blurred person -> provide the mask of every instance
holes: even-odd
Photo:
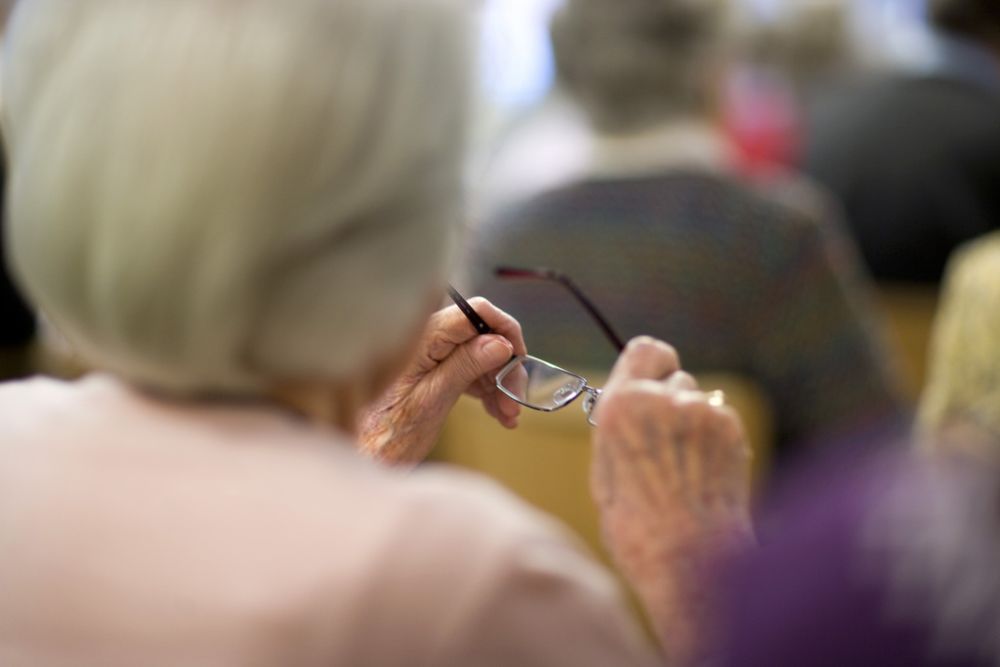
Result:
[[[839,76],[844,69],[850,67],[853,57],[850,41],[850,4],[844,0],[799,0],[786,6],[773,30],[765,30],[760,36],[761,42],[757,44],[763,58],[780,65],[789,75],[801,94],[808,94],[808,89],[824,79]]]
[[[739,55],[728,79],[723,105],[727,135],[738,149],[744,168],[751,173],[768,173],[778,168],[788,169],[793,167],[800,151],[803,118],[816,92],[853,69],[849,24],[850,6],[843,0],[796,0],[782,4],[768,20],[746,15],[735,21]]]
[[[994,233],[959,250],[949,265],[931,356],[931,377],[921,403],[917,456],[911,443],[904,440],[873,455],[871,448],[850,447],[816,461],[772,496],[761,520],[761,548],[746,552],[721,583],[725,622],[717,631],[724,644],[722,666],[743,667],[808,664],[812,667],[994,666],[1000,663],[1000,581],[995,572],[1000,549],[1000,353],[995,340],[1000,323],[1000,235]]]
[[[877,280],[938,284],[950,253],[964,242],[1000,227],[1000,9],[994,0],[934,0],[929,3],[929,16],[936,33],[934,55],[928,65],[854,88],[845,89],[818,106],[809,123],[802,163],[806,171],[832,190],[846,208],[847,220],[868,265]]]
[[[1000,327],[1000,233],[995,232],[960,249],[950,262],[943,290],[943,298],[936,321],[930,358],[930,379],[921,401],[920,424],[926,444],[947,447],[973,448],[970,454],[990,453],[1000,439],[1000,346],[996,337]]]
[[[725,646],[723,665],[737,667],[808,664],[812,667],[989,666],[1000,664],[1000,580],[995,573],[1000,551],[1000,348],[995,344],[1000,323],[1000,234],[993,233],[960,249],[950,262],[932,348],[930,381],[921,402],[917,457],[907,441],[873,455],[871,448],[851,447],[812,463],[807,470],[772,496],[768,509],[761,511],[761,548],[746,553],[721,582],[725,622],[718,632]]]
[[[8,251],[27,294],[99,373],[74,382],[38,379],[0,385],[0,663],[6,667],[68,665],[647,665],[656,660],[625,611],[614,581],[555,524],[480,479],[444,469],[405,470],[425,457],[458,395],[472,392],[504,426],[515,427],[519,408],[488,381],[525,345],[517,322],[483,299],[472,305],[498,334],[478,336],[457,307],[427,317],[444,290],[448,256],[461,216],[463,128],[467,122],[469,3],[459,0],[21,0],[6,48],[4,121],[11,157]],[[597,409],[593,485],[609,549],[649,613],[668,661],[687,665],[705,656],[709,606],[701,577],[711,559],[752,542],[747,509],[747,451],[737,418],[700,392],[669,346],[647,338],[634,341],[620,357]]]
[[[931,352],[931,376],[920,405],[919,457],[907,441],[873,455],[871,449],[854,447],[811,463],[807,470],[775,494],[762,514],[761,548],[747,552],[722,582],[726,622],[718,631],[725,644],[723,665],[745,667],[780,665],[911,667],[925,665],[986,667],[1000,664],[1000,580],[995,573],[1000,551],[1000,350],[996,343],[1000,322],[1000,234],[994,233],[959,250],[950,262]]]
[[[511,310],[526,327],[534,354],[574,367],[605,368],[612,352],[590,328],[585,313],[555,285],[524,285],[494,280],[491,269],[498,265],[549,267],[574,277],[626,335],[646,331],[677,346],[691,372],[724,372],[744,375],[761,385],[776,410],[781,455],[787,458],[806,444],[833,440],[893,422],[901,414],[894,374],[868,300],[868,283],[824,196],[790,175],[752,186],[740,181],[737,164],[717,122],[720,77],[726,62],[726,2],[572,0],[553,18],[552,37],[561,81],[588,113],[591,129],[588,150],[566,182],[495,213],[477,232],[467,264],[475,290]]]

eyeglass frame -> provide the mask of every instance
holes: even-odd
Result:
[[[576,373],[567,370],[539,358],[528,355],[516,355],[495,375],[495,385],[502,393],[521,405],[539,412],[551,413],[561,410],[573,403],[583,395],[587,394],[583,407],[588,422],[592,427],[597,425],[593,417],[593,411],[604,389],[591,386],[586,378]],[[537,361],[568,376],[573,377],[581,381],[582,385],[571,398],[554,407],[545,407],[532,404],[520,399],[515,393],[507,389],[503,384],[503,380],[516,368],[522,365],[526,359]]]
[[[561,410],[578,399],[581,395],[588,394],[583,407],[589,425],[596,426],[593,416],[593,411],[602,393],[602,389],[591,386],[586,378],[541,359],[527,355],[513,356],[495,377],[495,385],[502,393],[521,405],[533,410],[549,413]],[[503,380],[513,369],[522,364],[525,359],[532,359],[558,371],[582,381],[583,385],[573,398],[555,407],[548,408],[530,404],[520,399],[501,384]],[[576,285],[566,274],[550,269],[542,268],[530,269],[503,266],[495,268],[495,273],[499,278],[533,279],[552,282],[559,284],[569,291],[595,321],[618,352],[622,352],[625,348],[623,341],[597,307]],[[492,329],[453,286],[448,285],[448,294],[480,335],[493,333]]]

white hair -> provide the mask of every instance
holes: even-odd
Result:
[[[720,63],[725,60],[731,8],[731,0],[568,0],[554,16],[551,26],[552,43],[561,82],[581,103],[594,125],[603,130],[615,132],[639,130],[677,116],[710,113],[714,104],[715,76]]]
[[[272,379],[347,379],[402,347],[428,305],[429,291],[443,279],[449,247],[462,215],[462,168],[469,72],[469,13],[464,0],[22,0],[14,15],[6,49],[4,126],[10,148],[9,233],[13,266],[31,297],[76,347],[95,364],[157,389],[187,392],[258,392]]]

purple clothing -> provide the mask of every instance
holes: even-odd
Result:
[[[775,513],[773,535],[763,534],[764,546],[736,565],[726,578],[725,665],[733,667],[839,667],[997,664],[1000,592],[995,566],[999,563],[996,477],[992,471],[934,469],[917,465],[900,456],[865,462],[849,460],[850,468],[825,466],[798,481],[779,503],[790,510]]]

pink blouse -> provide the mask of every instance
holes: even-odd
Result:
[[[626,611],[615,583],[559,526],[486,480],[452,470],[428,467],[408,474],[377,466],[358,457],[346,439],[265,407],[173,403],[149,397],[108,376],[93,376],[74,383],[40,379],[0,386],[0,665],[7,667],[89,666],[379,666],[384,665],[619,666],[652,664],[652,653]]]

